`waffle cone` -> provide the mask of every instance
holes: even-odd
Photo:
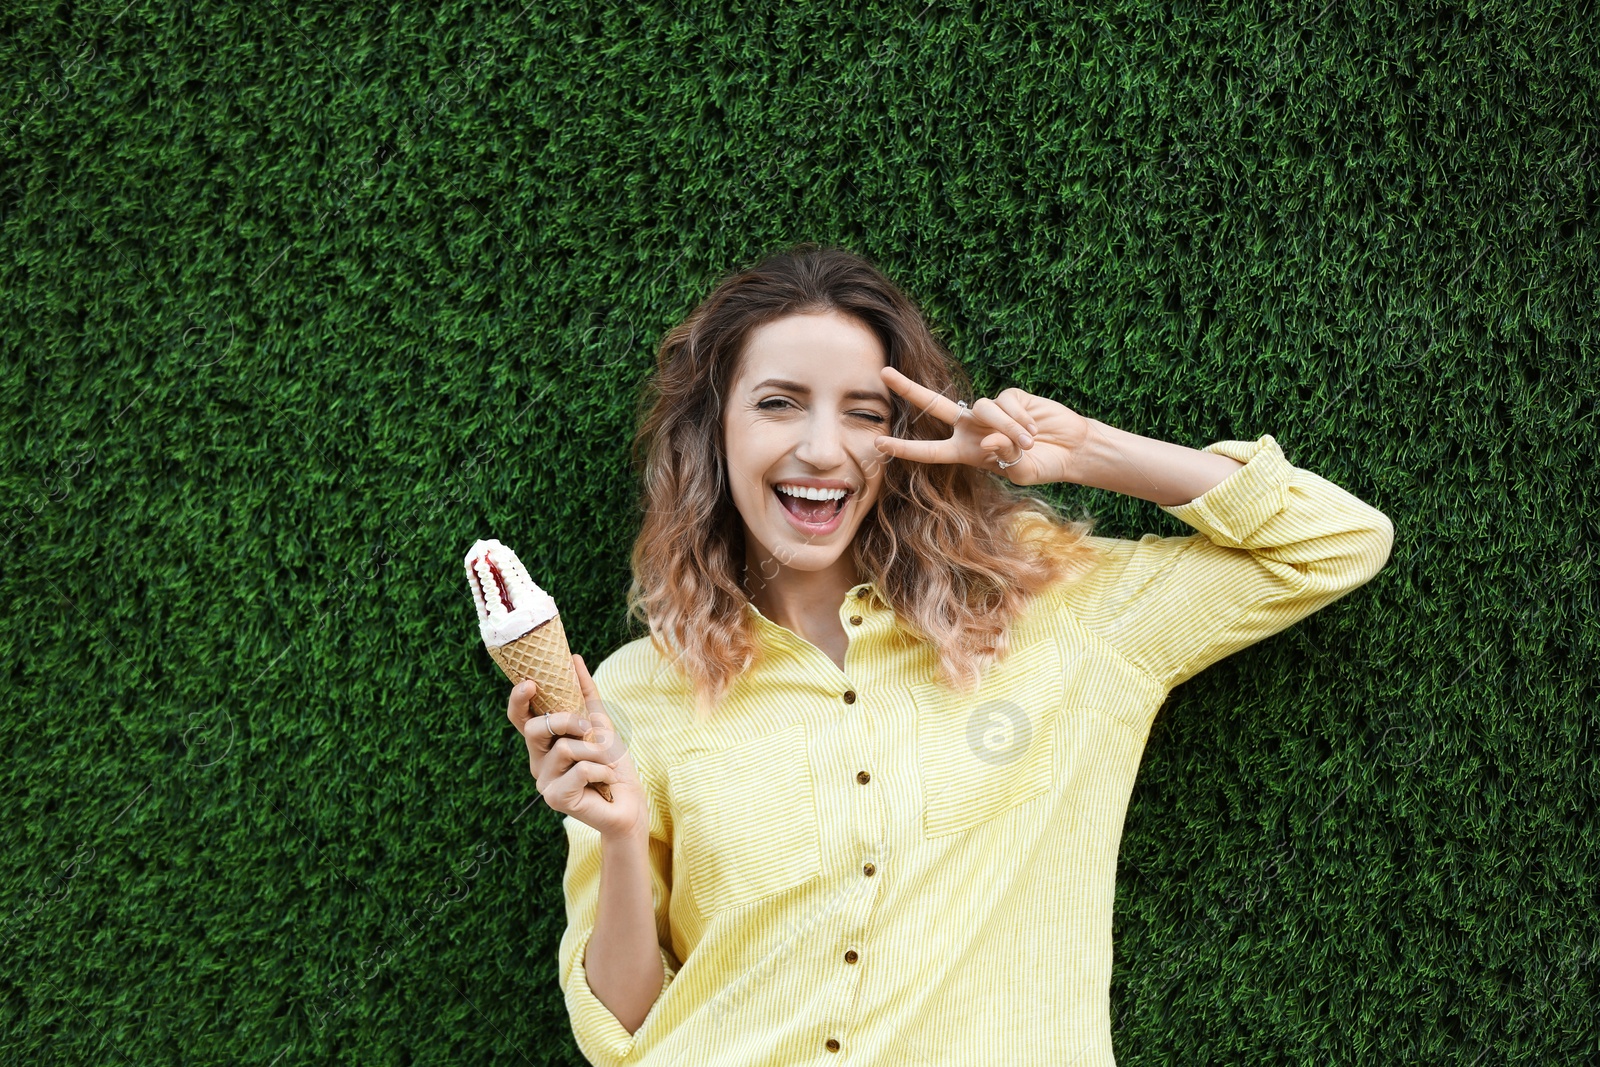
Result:
[[[561,618],[558,614],[528,633],[504,645],[488,648],[490,655],[513,685],[528,678],[534,680],[538,688],[532,702],[533,713],[541,715],[557,712],[584,711],[585,704],[571,660],[571,655]],[[608,786],[603,783],[592,783],[606,801],[613,800]]]

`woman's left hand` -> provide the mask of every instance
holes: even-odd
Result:
[[[927,411],[953,427],[952,436],[942,441],[909,440],[880,435],[875,442],[879,451],[895,457],[928,463],[962,463],[998,473],[1019,486],[1069,481],[1090,428],[1090,420],[1057,402],[1012,387],[1002,391],[996,399],[980,398],[966,412],[954,401],[923,386],[888,366],[881,373],[886,385],[921,410]],[[1001,469],[999,459],[1013,465]]]

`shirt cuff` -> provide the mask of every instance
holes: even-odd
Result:
[[[1227,547],[1246,548],[1253,533],[1288,505],[1288,487],[1293,468],[1272,435],[1265,434],[1255,441],[1228,440],[1209,444],[1201,451],[1228,456],[1245,464],[1202,495],[1183,505],[1159,505],[1163,510],[1203,533],[1214,542]]]
[[[575,1037],[583,1054],[598,1064],[622,1062],[633,1050],[637,1032],[631,1035],[604,1004],[600,1002],[588,985],[584,959],[588,943],[594,932],[592,928],[583,934],[576,946],[572,974],[564,994]],[[660,1004],[676,973],[671,958],[663,947],[658,945],[664,973],[663,983],[652,1006],[638,1029],[643,1029]]]

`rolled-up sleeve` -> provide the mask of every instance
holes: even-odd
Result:
[[[1074,597],[1076,611],[1086,626],[1164,687],[1171,688],[1231,654],[1284,629],[1370,580],[1390,558],[1394,526],[1384,513],[1322,477],[1290,464],[1271,434],[1254,441],[1221,441],[1203,449],[1241,461],[1244,465],[1194,501],[1162,509],[1200,532],[1179,538],[1147,534],[1137,541],[1096,537],[1104,559]]]
[[[586,949],[595,928],[599,901],[602,839],[599,831],[568,815],[562,820],[568,843],[568,854],[563,881],[567,925],[559,946],[559,977],[576,1042],[583,1055],[596,1067],[613,1067],[634,1062],[635,1039],[590,988],[584,963]],[[671,951],[669,922],[671,842],[660,816],[656,786],[644,763],[636,759],[636,765],[652,811],[648,852],[652,902],[664,975],[661,989],[639,1029],[643,1030],[660,1005],[680,966]]]

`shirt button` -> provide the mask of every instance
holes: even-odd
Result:
[[[859,783],[864,785],[870,782],[870,773],[863,770],[857,773],[856,779]]]
[[[847,963],[853,964],[857,962],[858,956],[857,952],[853,949],[846,952],[844,958]]]
[[[864,865],[863,870],[864,875],[871,877],[875,872],[875,865],[869,862]]]
[[[840,1044],[836,1039],[830,1038],[824,1043],[827,1050],[831,1052],[837,1052],[840,1048]]]
[[[854,704],[856,700],[856,693],[852,690],[847,690],[843,695],[844,702],[847,704]]]
[[[861,625],[863,620],[861,616],[855,615],[850,618],[851,625]]]

